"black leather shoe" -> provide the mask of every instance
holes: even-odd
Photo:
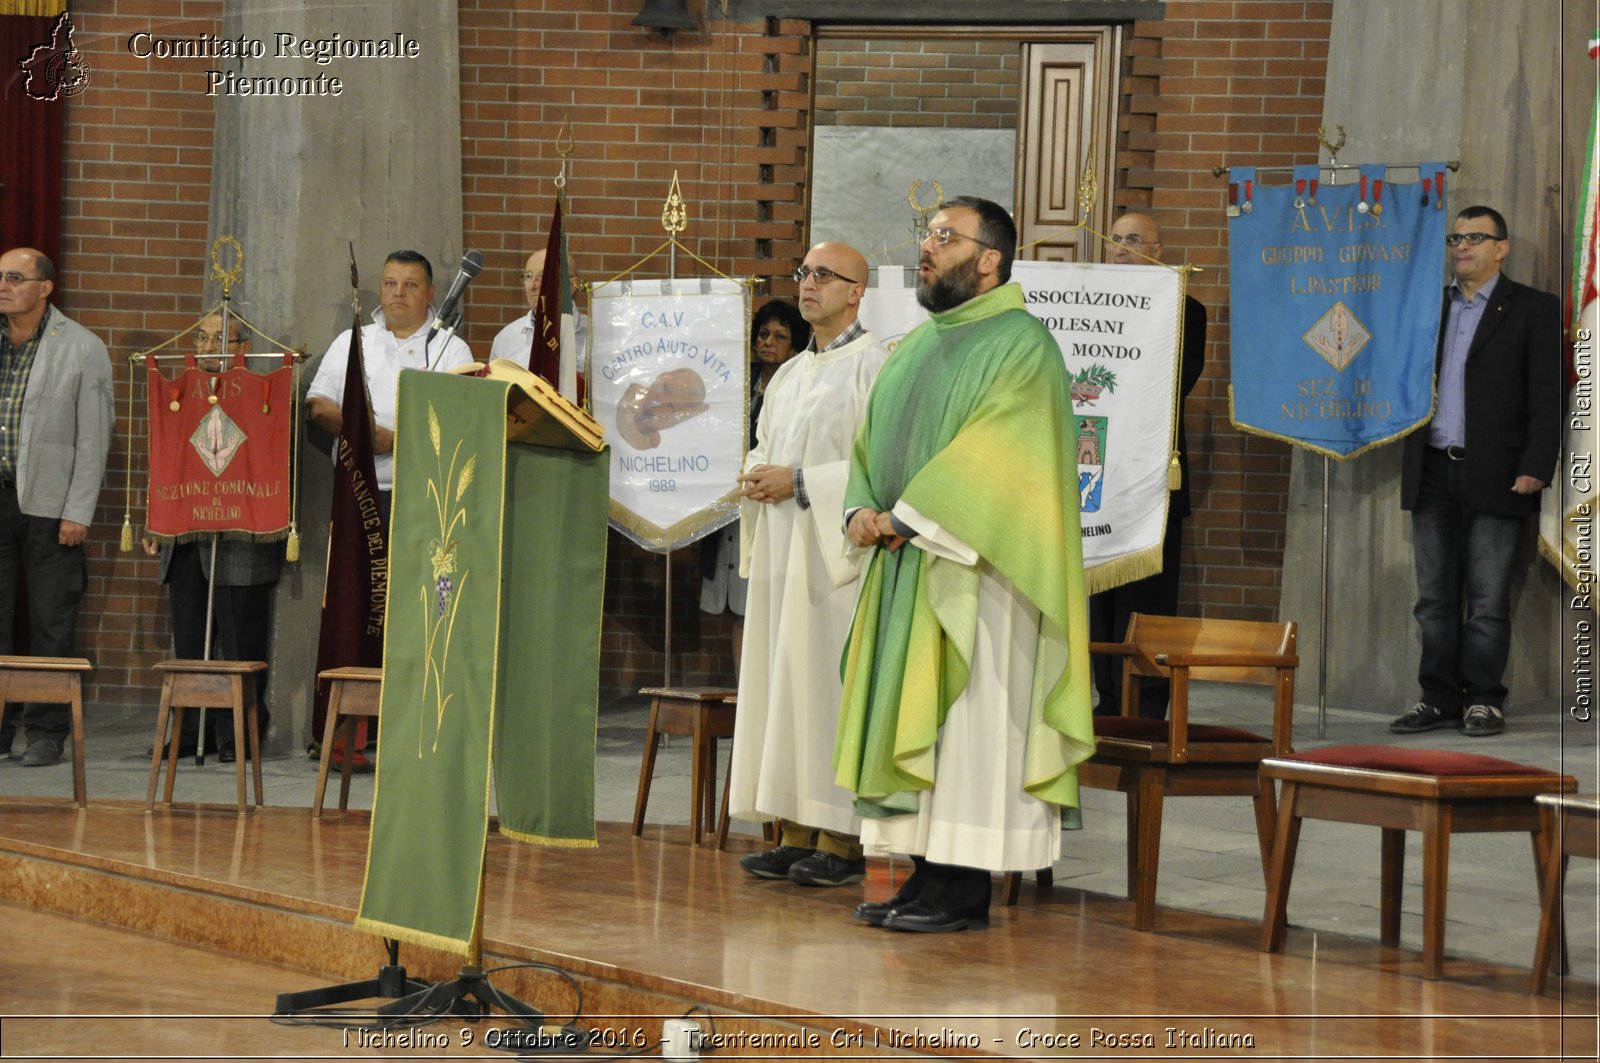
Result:
[[[969,914],[959,914],[941,910],[923,901],[918,900],[892,910],[887,913],[881,925],[888,929],[929,933],[947,933],[971,928],[978,929],[987,928],[989,924],[987,909]]]
[[[896,898],[881,902],[864,902],[856,906],[852,916],[857,920],[876,927],[881,927],[896,903]]]
[[[223,764],[231,764],[235,763],[237,759],[236,750],[232,744],[221,749],[218,754],[219,762]]]

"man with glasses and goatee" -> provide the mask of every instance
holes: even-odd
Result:
[[[932,316],[901,341],[875,383],[855,446],[845,504],[851,541],[870,552],[844,663],[844,692],[836,757],[839,781],[855,792],[867,851],[911,854],[915,870],[892,898],[858,905],[856,919],[886,929],[938,933],[987,926],[993,873],[1051,866],[1059,856],[1063,810],[1077,813],[1076,765],[1093,751],[1087,630],[1073,425],[1067,373],[1057,341],[1025,308],[1021,288],[1008,282],[1017,236],[1011,217],[993,202],[964,196],[942,204],[922,238],[916,297]]]
[[[740,865],[753,876],[813,887],[843,886],[863,880],[866,870],[851,793],[834,783],[833,758],[841,691],[837,660],[850,629],[858,574],[841,517],[852,449],[871,387],[889,354],[857,320],[869,268],[863,255],[844,243],[822,242],[810,249],[797,271],[800,315],[813,327],[811,344],[779,367],[765,391],[755,441],[741,477],[742,574],[749,578],[730,795],[732,813],[782,821],[778,847],[745,856]]]
[[[1411,512],[1418,595],[1414,612],[1421,632],[1418,702],[1388,728],[1399,735],[1455,726],[1473,738],[1498,734],[1504,729],[1504,669],[1509,655],[1512,581],[1519,566],[1519,540],[1556,468],[1563,417],[1563,396],[1560,311],[1557,297],[1514,282],[1499,270],[1511,247],[1504,218],[1490,207],[1474,206],[1461,210],[1446,241],[1454,279],[1445,290],[1436,358],[1436,400],[1433,421],[1405,439],[1401,506]]]
[[[99,339],[49,304],[55,273],[53,262],[38,250],[17,247],[0,256],[0,312],[7,324],[0,332],[0,655],[14,652],[13,626],[22,571],[26,570],[31,655],[75,657],[75,627],[86,580],[85,541],[102,484],[113,424],[110,364],[106,348]],[[22,766],[45,766],[59,761],[71,727],[67,706],[31,704],[7,713],[0,736],[0,753],[9,756],[18,715],[27,734]]]

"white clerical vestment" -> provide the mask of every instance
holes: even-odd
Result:
[[[805,351],[781,365],[767,389],[757,427],[757,443],[746,458],[745,469],[764,464],[801,469],[811,508],[802,510],[793,498],[774,504],[741,502],[742,574],[749,578],[735,736],[731,767],[730,814],[746,819],[778,818],[838,833],[857,834],[852,794],[835,784],[832,760],[842,694],[839,661],[850,630],[858,576],[841,516],[851,447],[864,414],[868,392],[888,353],[869,333],[841,347],[821,354]]]
[[[965,689],[950,705],[938,742],[936,783],[921,794],[917,813],[862,820],[861,841],[866,852],[922,855],[933,862],[998,871],[1025,871],[1051,867],[1060,857],[1061,810],[1024,792],[1028,710],[1040,624],[1040,612],[970,546],[903,501],[893,506],[893,515],[918,532],[914,546],[962,565],[978,568],[978,603],[975,629],[971,634],[970,678]]]

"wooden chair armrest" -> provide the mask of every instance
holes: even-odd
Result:
[[[1299,664],[1297,655],[1249,653],[1181,653],[1177,654],[1158,654],[1154,659],[1157,664],[1172,667],[1214,667],[1223,666],[1295,668]]]
[[[1131,643],[1123,643],[1091,641],[1088,646],[1090,654],[1099,654],[1119,656],[1132,656],[1135,651],[1135,646]]]

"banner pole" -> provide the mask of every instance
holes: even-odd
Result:
[[[1323,741],[1326,737],[1329,570],[1330,492],[1332,461],[1330,456],[1323,454],[1321,540],[1319,627],[1318,684],[1318,738]]]

